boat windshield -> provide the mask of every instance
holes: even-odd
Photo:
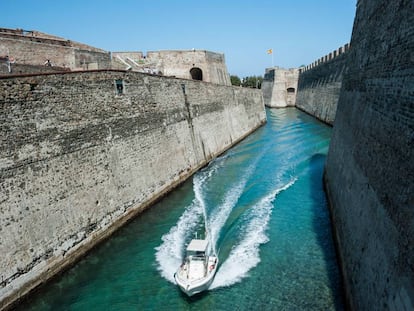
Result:
[[[187,251],[187,256],[199,257],[201,258],[205,256],[205,252],[199,251]]]

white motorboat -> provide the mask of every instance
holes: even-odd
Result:
[[[189,296],[193,295],[208,289],[212,282],[216,273],[218,264],[218,260],[217,256],[213,256],[207,255],[209,245],[208,240],[193,239],[187,247],[185,260],[174,275],[175,281],[182,291]]]

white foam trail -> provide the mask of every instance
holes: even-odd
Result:
[[[220,267],[210,288],[211,289],[232,285],[240,281],[248,275],[249,270],[256,266],[260,261],[259,249],[260,245],[268,242],[268,238],[266,232],[268,224],[273,207],[273,201],[280,192],[285,190],[292,186],[295,183],[296,179],[294,179],[282,187],[275,190],[260,200],[252,209],[252,220],[246,227],[244,239],[239,244],[234,246],[228,258]]]
[[[207,215],[205,203],[202,192],[202,187],[205,182],[205,180],[211,177],[212,173],[208,170],[208,174],[202,175],[202,174],[194,176],[193,182],[193,186],[195,197],[195,199],[199,205],[200,205],[203,216],[205,227],[205,228],[207,235],[210,231],[210,229],[207,224]]]
[[[156,259],[158,263],[158,269],[163,277],[174,284],[175,281],[173,276],[182,260],[182,251],[185,247],[185,243],[188,235],[194,232],[202,215],[204,216],[206,229],[210,236],[214,252],[217,253],[215,247],[222,229],[230,214],[244,190],[247,182],[254,171],[260,156],[257,161],[251,164],[240,181],[226,193],[225,198],[222,204],[214,209],[209,220],[207,216],[207,211],[203,194],[203,188],[209,180],[222,165],[222,163],[218,163],[206,170],[200,172],[194,176],[193,183],[195,198],[192,203],[185,211],[175,226],[171,228],[169,232],[162,237],[162,244],[156,248]],[[247,226],[245,232],[245,237],[240,244],[234,247],[230,254],[229,258],[222,264],[210,289],[225,286],[229,286],[240,281],[242,279],[247,276],[248,271],[260,262],[259,249],[260,244],[266,243],[268,239],[265,232],[267,228],[273,206],[272,203],[277,194],[293,185],[296,179],[284,186],[274,191],[256,204],[252,209],[253,213],[252,220]]]
[[[175,282],[173,276],[182,261],[182,251],[184,248],[184,244],[189,232],[193,232],[198,223],[199,220],[202,213],[201,206],[194,200],[190,206],[185,211],[179,219],[176,225],[171,228],[169,232],[162,237],[162,244],[156,248],[156,259],[158,263],[158,269],[163,277],[173,283]]]
[[[226,194],[224,203],[219,206],[214,208],[213,212],[214,214],[208,217],[204,196],[203,187],[207,182],[217,171],[221,167],[223,162],[217,163],[208,170],[203,171],[195,176],[193,180],[194,186],[194,191],[197,201],[202,207],[206,232],[210,241],[211,251],[215,254],[217,254],[216,245],[220,231],[241,194],[258,161],[259,157],[257,157],[256,161],[248,168],[243,178],[235,187],[231,187]]]
[[[158,263],[158,269],[163,277],[174,284],[174,274],[181,263],[182,259],[182,250],[185,248],[184,245],[189,234],[193,233],[199,222],[201,215],[205,215],[206,211],[203,198],[202,197],[202,186],[222,165],[217,164],[206,170],[200,172],[194,176],[193,183],[193,187],[195,194],[195,198],[191,204],[180,217],[176,225],[172,227],[168,233],[162,236],[162,242],[160,246],[156,247],[156,260]]]
[[[244,175],[242,179],[233,187],[229,189],[225,196],[224,202],[217,207],[214,212],[216,212],[210,216],[209,222],[209,226],[211,229],[211,237],[214,253],[217,254],[216,248],[219,236],[221,231],[231,212],[236,205],[242,193],[245,188],[247,182],[253,173],[255,168],[258,160],[249,166]]]

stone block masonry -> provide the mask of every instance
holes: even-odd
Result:
[[[0,309],[4,308],[76,260],[92,247],[158,198],[190,176],[202,166],[263,124],[266,119],[261,91],[256,90],[122,71],[90,71],[86,72],[50,74],[0,78],[0,255]]]
[[[225,62],[225,58],[224,54],[209,51],[192,49],[194,50],[177,50],[149,51],[144,58],[143,52],[112,52],[113,57],[112,68],[120,69],[124,69],[128,68],[135,71],[146,72],[150,72],[167,76],[173,76],[178,78],[199,80],[207,82],[230,86],[231,82]]]
[[[145,55],[140,51],[118,52],[109,52],[84,44],[36,31],[27,31],[20,29],[14,29],[0,28],[0,75],[53,72],[62,71],[77,71],[103,69],[128,70],[187,79],[191,79],[224,85],[232,86],[225,61],[225,54],[204,50],[176,50],[150,51]]]
[[[346,65],[349,46],[348,44],[318,60],[305,68],[301,68],[298,83],[298,93],[296,97],[296,107],[326,123],[332,125],[334,121],[342,83],[343,75],[346,71]]]
[[[414,310],[414,33],[414,2],[405,0],[379,0],[375,1],[359,0],[348,59],[348,70],[344,76],[326,165],[325,182],[331,207],[331,211],[349,306],[352,310]]]
[[[290,106],[295,106],[297,89],[298,83],[299,69],[295,68],[287,69],[276,67],[273,68],[267,68],[262,85],[262,89],[264,100],[266,106],[272,108],[282,108]]]
[[[16,64],[38,66],[38,68],[32,67],[38,74],[40,69],[48,59],[53,66],[68,68],[72,70],[95,69],[106,69],[111,68],[111,56],[109,52],[80,43],[35,31],[14,30],[10,29],[0,28],[0,56],[8,56],[14,59]],[[13,70],[14,74],[19,72]]]

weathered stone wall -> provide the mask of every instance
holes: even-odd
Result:
[[[0,78],[0,255],[1,278],[0,309],[44,281],[77,258],[156,199],[265,122],[263,99],[260,90],[249,89],[121,71],[92,71],[73,73]]]
[[[202,72],[202,81],[231,86],[230,76],[227,70],[224,54],[201,50],[165,50],[163,51],[149,51],[145,57],[141,52],[113,52],[113,68],[137,70],[138,71],[152,73],[168,76],[172,76],[185,79],[193,79],[190,72],[192,68],[199,68]]]
[[[61,67],[53,66],[52,67],[41,65],[33,65],[14,63],[9,64],[8,61],[3,61],[5,60],[0,59],[0,76],[7,75],[18,75],[27,74],[40,73],[61,72],[70,71],[70,69]]]
[[[51,72],[56,71],[52,67],[66,68],[73,70],[89,70],[104,69],[129,70],[188,79],[193,78],[190,72],[194,67],[202,71],[202,81],[231,86],[230,76],[226,67],[224,54],[201,50],[172,50],[148,52],[145,57],[142,52],[114,52],[111,58],[111,53],[91,46],[36,31],[26,31],[19,29],[12,29],[0,28],[0,60],[8,57],[15,63],[21,65],[32,65],[32,73]],[[9,74],[7,68],[0,68],[0,73]],[[53,67],[47,66],[43,67],[49,60]]]
[[[414,53],[414,1],[398,0],[394,1],[382,0],[375,1],[359,0],[348,59],[348,70],[344,78],[326,166],[325,181],[331,206],[332,215],[349,306],[355,310],[414,310]]]
[[[34,31],[26,32],[28,31],[6,29],[0,28],[0,56],[8,55],[13,58],[16,63],[34,65],[44,65],[48,59],[55,66],[69,68],[73,70],[80,69],[106,69],[111,67],[111,58],[110,53],[93,47],[54,36],[49,35]]]
[[[281,108],[291,106],[295,106],[297,92],[299,71],[297,68],[285,69],[277,67],[272,68],[267,68],[265,74],[261,89],[263,93],[264,102],[267,107],[274,108]]]
[[[207,51],[204,51],[207,64],[208,64],[207,71],[209,81],[219,84],[226,85],[231,85],[230,76],[227,70],[227,67],[225,62],[225,58],[224,54]],[[195,67],[198,65],[194,63]]]
[[[348,45],[346,45],[320,59],[308,67],[302,68],[299,76],[298,89],[298,93],[296,97],[296,107],[314,116],[324,122],[332,125],[334,121],[341,88],[343,75],[346,70],[346,66]]]
[[[119,52],[111,52],[112,57],[112,61],[111,66],[112,69],[121,70],[127,70],[131,69],[132,70],[141,72],[145,72],[146,68],[148,67],[145,61],[144,54],[139,51],[123,51]]]
[[[99,52],[91,50],[85,49],[74,48],[73,50],[75,66],[72,70],[79,70],[79,69],[83,70],[106,69],[111,69],[111,57],[110,52]],[[58,65],[60,64],[55,64]]]

